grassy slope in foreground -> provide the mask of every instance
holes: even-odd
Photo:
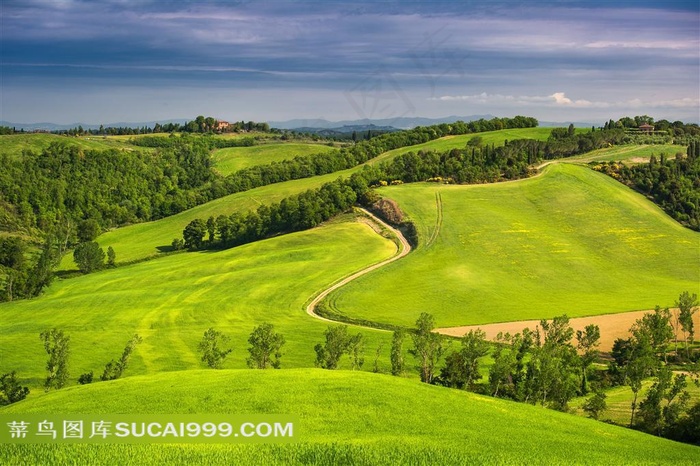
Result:
[[[55,327],[62,329],[71,337],[71,384],[75,384],[80,374],[93,370],[98,378],[106,363],[119,356],[127,341],[135,332],[143,337],[143,343],[137,347],[131,359],[128,374],[135,375],[162,371],[203,368],[197,346],[206,328],[213,327],[229,336],[233,353],[225,360],[224,368],[245,368],[248,346],[247,339],[254,326],[270,321],[287,340],[283,350],[282,367],[311,367],[315,358],[314,345],[322,341],[326,323],[308,316],[302,306],[316,292],[343,277],[392,255],[396,250],[394,243],[378,235],[367,225],[356,222],[327,224],[314,229],[278,237],[218,252],[186,253],[56,282],[40,298],[0,304],[0,374],[16,370],[23,383],[31,386],[33,396],[39,393],[45,373],[46,355],[39,337],[40,332]],[[380,361],[383,368],[388,367],[390,334],[362,329],[366,339],[367,369],[371,368],[370,356],[379,343],[383,341],[385,350]]]
[[[264,144],[248,147],[235,147],[216,150],[212,154],[216,170],[225,176],[248,167],[267,164],[284,160],[290,160],[297,156],[304,156],[312,154],[323,153],[333,150],[333,147],[321,144],[299,143],[277,143],[273,144]]]
[[[652,308],[656,305],[671,306],[682,291],[699,292],[700,235],[679,225],[648,200],[612,179],[586,168],[565,164],[548,166],[543,175],[532,179],[491,185],[459,186],[416,184],[385,188],[381,195],[397,200],[402,209],[417,222],[421,246],[408,257],[354,282],[334,294],[334,305],[348,316],[412,326],[421,311],[432,313],[440,327],[547,318],[565,313],[571,317]],[[436,226],[436,197],[439,193],[442,199],[443,219],[436,241],[431,245],[425,245]]]
[[[295,428],[302,444],[241,446],[209,445],[80,446],[13,446],[2,450],[0,461],[11,462],[20,460],[39,463],[57,455],[66,463],[107,463],[118,458],[123,462],[136,461],[140,464],[224,463],[235,460],[243,464],[307,463],[312,464],[627,464],[651,463],[696,464],[700,459],[700,448],[676,443],[606,424],[533,406],[505,401],[389,376],[358,372],[307,369],[272,371],[192,371],[131,378],[56,391],[0,410],[0,414],[42,412],[74,414],[125,413],[285,413],[301,417]]]

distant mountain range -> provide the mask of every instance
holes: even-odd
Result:
[[[365,131],[369,130],[386,131],[393,131],[413,128],[417,126],[427,126],[444,123],[452,123],[459,120],[467,122],[482,119],[491,119],[495,116],[488,114],[483,115],[451,116],[440,118],[406,117],[387,119],[367,119],[332,121],[321,119],[295,119],[283,121],[268,121],[269,125],[274,128],[330,135],[337,133],[343,134],[354,131]],[[6,126],[27,131],[41,130],[54,131],[66,130],[80,126],[86,129],[98,129],[101,123],[86,123],[58,124],[45,122],[41,123],[17,123],[6,121],[0,121],[0,126]],[[191,119],[171,119],[167,120],[140,122],[125,122],[103,123],[103,127],[152,127],[157,123],[163,124],[172,123],[184,124]],[[572,123],[577,127],[583,127],[600,126],[600,123],[582,122],[563,122],[539,121],[541,127],[565,127]]]
[[[323,119],[297,119],[282,121],[269,121],[270,126],[274,128],[299,130],[300,128],[331,129],[352,126],[364,126],[373,125],[379,127],[387,127],[399,129],[409,129],[418,126],[427,126],[444,123],[452,123],[456,121],[471,121],[483,118],[489,120],[495,116],[487,114],[485,115],[457,116],[450,116],[442,118],[407,117],[384,119],[365,119],[351,120],[331,121]]]

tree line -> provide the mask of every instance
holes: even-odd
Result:
[[[422,382],[475,392],[563,411],[569,411],[569,403],[574,397],[591,394],[581,408],[596,420],[606,408],[605,389],[612,386],[628,386],[633,394],[630,427],[653,434],[700,445],[700,401],[692,405],[686,388],[691,381],[700,387],[700,352],[695,348],[693,315],[699,310],[697,295],[684,292],[678,298],[676,312],[658,307],[635,322],[630,329],[630,338],[615,340],[607,370],[593,367],[599,360],[600,328],[592,323],[582,330],[574,331],[567,316],[558,316],[549,321],[544,318],[534,330],[527,328],[515,334],[498,334],[495,344],[487,343],[484,331],[474,329],[456,341],[434,332],[436,325],[432,315],[422,312],[412,329],[397,328],[393,333],[389,355],[392,375],[402,376],[412,368],[405,358],[405,342],[410,338],[412,345],[407,351],[415,360],[414,368]],[[323,332],[323,341],[314,345],[315,367],[332,370],[339,368],[342,357],[347,356],[353,370],[364,367],[366,346],[362,333],[351,334],[346,324],[332,324]],[[62,388],[69,380],[70,337],[57,328],[40,333],[47,356],[45,390]],[[248,366],[256,369],[279,368],[285,338],[267,322],[253,328],[248,340]],[[197,346],[202,362],[211,368],[220,369],[233,348],[228,346],[229,338],[221,332],[209,327]],[[135,348],[142,340],[135,334],[127,343],[120,358],[107,362],[100,380],[113,380],[122,376]],[[12,403],[24,398],[29,392],[28,387],[21,386],[14,371],[0,376],[0,404]],[[489,353],[493,360],[484,384],[481,362]],[[378,362],[383,350],[381,343],[376,349],[372,371],[381,372]],[[80,375],[79,384],[93,382],[93,372]],[[644,381],[651,378],[653,382],[645,396],[640,399]],[[683,332],[683,347],[679,347],[677,334]]]
[[[43,385],[46,391],[64,388],[70,379],[71,338],[62,329],[52,328],[40,333],[40,338],[48,357],[46,364],[47,375]],[[259,369],[280,368],[281,349],[285,342],[284,336],[276,332],[273,325],[267,322],[255,327],[247,340],[251,346],[248,349],[250,356],[247,360],[248,367]],[[201,361],[211,368],[219,369],[232,349],[223,347],[229,340],[227,336],[212,328],[204,332],[202,339],[196,347],[201,356]],[[137,345],[143,341],[139,334],[134,334],[127,342],[119,358],[110,360],[105,366],[99,380],[104,381],[115,380],[121,377],[127,369],[131,357]],[[30,389],[19,382],[16,371],[0,375],[0,406],[23,400],[30,393]],[[94,379],[94,370],[82,374],[77,378],[80,385],[93,383]]]
[[[85,128],[81,125],[65,130],[56,130],[51,132],[55,134],[65,134],[75,136],[93,135],[95,136],[118,135],[137,135],[157,133],[171,133],[175,132],[194,133],[233,132],[269,132],[270,128],[269,124],[265,122],[242,121],[230,122],[226,128],[219,128],[217,125],[218,120],[212,116],[207,117],[200,115],[193,120],[182,123],[171,122],[169,123],[156,123],[152,126],[142,126],[138,127],[119,126],[121,127],[99,125],[99,128]]]

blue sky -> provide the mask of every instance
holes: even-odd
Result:
[[[459,2],[399,1],[358,2],[270,1],[162,1],[1,0],[1,119],[16,122],[99,123],[190,118],[202,114],[230,120],[341,119],[490,114],[505,116],[524,114],[544,120],[601,121],[626,115],[647,114],[659,119],[699,121],[700,82],[700,14],[698,1],[463,1]]]

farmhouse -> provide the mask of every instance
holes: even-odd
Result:
[[[221,120],[217,120],[215,127],[215,130],[218,131],[222,132],[228,130],[230,126],[230,123],[226,121]]]
[[[655,127],[646,123],[643,124],[639,126],[639,130],[642,132],[653,132]]]

